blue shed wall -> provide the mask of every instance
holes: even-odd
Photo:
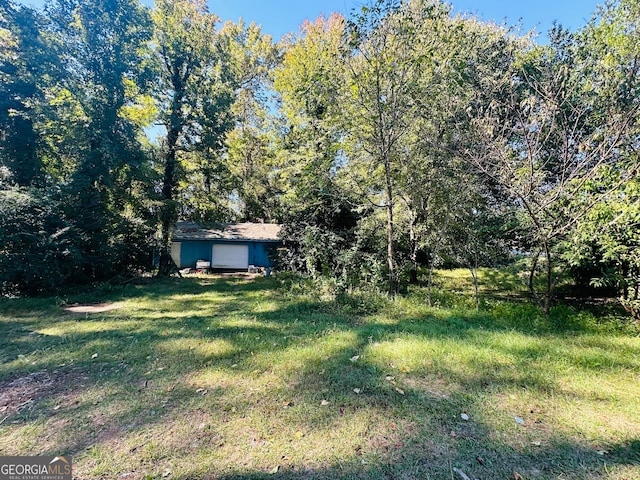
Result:
[[[256,266],[263,267],[268,267],[272,266],[268,254],[268,249],[269,245],[274,245],[276,242],[253,242],[249,244],[249,263]]]
[[[181,244],[180,258],[181,268],[195,268],[196,262],[199,260],[211,261],[212,251],[211,242],[203,241],[182,241]]]
[[[180,268],[195,268],[195,265],[198,260],[212,261],[212,247],[214,243],[232,243],[238,245],[248,245],[249,261],[249,265],[264,267],[268,267],[272,266],[269,258],[269,246],[279,245],[279,242],[229,242],[205,240],[197,241],[190,240],[188,241],[180,241],[181,245],[180,258]]]

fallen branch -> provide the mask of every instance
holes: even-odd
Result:
[[[463,472],[463,471],[458,468],[454,467],[453,470],[455,473],[459,475],[462,480],[470,480],[472,479]]]

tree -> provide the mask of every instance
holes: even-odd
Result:
[[[132,120],[127,110],[136,104],[135,91],[143,84],[141,67],[146,40],[150,38],[149,21],[146,9],[131,1],[86,2],[54,1],[45,6],[48,18],[36,11],[4,1],[0,7],[2,22],[0,64],[1,85],[0,120],[3,125],[0,141],[0,161],[5,167],[2,173],[3,201],[1,247],[3,258],[2,290],[7,292],[33,294],[49,291],[68,283],[80,283],[135,272],[150,265],[149,232],[141,216],[144,210],[139,201],[145,187],[137,173],[145,161],[138,138],[141,126]]]
[[[617,131],[615,149],[611,154],[612,160],[600,169],[596,177],[585,182],[580,193],[573,201],[586,212],[578,221],[562,252],[563,258],[577,275],[597,286],[615,287],[625,307],[630,308],[637,318],[640,311],[637,307],[640,285],[640,242],[638,235],[640,201],[638,195],[638,176],[640,172],[640,158],[638,154],[638,122],[640,103],[640,55],[638,23],[640,19],[640,4],[631,0],[624,0],[604,6],[579,34],[581,62],[592,77],[592,88],[597,91],[602,115],[615,117],[624,128]],[[633,308],[629,302],[637,302]],[[590,235],[597,230],[598,236]]]
[[[232,109],[236,124],[235,128],[228,133],[226,140],[226,153],[225,164],[234,193],[237,197],[238,216],[241,221],[275,221],[280,214],[279,199],[281,192],[275,179],[276,159],[275,147],[276,137],[274,121],[266,106],[254,97],[251,91],[242,89],[237,95]]]
[[[347,60],[346,102],[344,106],[351,123],[349,129],[353,142],[353,153],[357,151],[364,170],[375,183],[367,182],[373,194],[381,193],[382,206],[386,213],[387,252],[386,257],[390,292],[397,293],[399,285],[399,277],[396,253],[396,173],[402,152],[400,141],[409,131],[418,108],[417,101],[422,65],[426,60],[426,56],[415,48],[416,31],[423,16],[427,17],[435,12],[436,6],[421,4],[414,10],[396,1],[379,0],[368,6],[362,7],[361,13],[350,22],[347,34],[353,52]],[[416,11],[418,16],[411,16]]]
[[[617,171],[610,170],[596,182],[589,182],[586,188],[592,190],[587,198],[597,200],[565,243],[562,255],[581,285],[588,284],[598,287],[614,288],[624,304],[628,300],[636,301],[640,299],[640,212],[640,186],[637,176],[621,182]]]
[[[395,173],[398,193],[402,206],[406,209],[405,232],[408,236],[409,278],[410,283],[417,283],[418,261],[419,252],[428,253],[431,272],[444,246],[444,239],[454,217],[454,212],[461,192],[466,191],[473,182],[469,183],[468,168],[461,158],[460,145],[467,136],[468,124],[466,113],[471,90],[465,78],[469,74],[465,70],[478,61],[473,56],[479,47],[470,40],[473,35],[469,23],[459,18],[451,18],[449,9],[442,5],[414,1],[409,4],[410,14],[417,26],[414,36],[415,49],[427,58],[421,64],[419,83],[413,92],[416,109],[408,131],[399,141],[401,154],[398,158],[398,166]]]
[[[11,183],[22,186],[41,186],[44,182],[44,176],[41,147],[37,132],[34,126],[37,107],[43,100],[46,78],[55,68],[56,56],[51,52],[53,45],[42,35],[46,22],[35,10],[9,2],[0,3],[0,165],[4,165],[11,174],[10,179]]]
[[[301,26],[299,35],[293,35],[285,40],[282,64],[274,73],[274,88],[279,93],[282,126],[281,147],[276,158],[278,188],[282,191],[280,200],[283,213],[285,238],[290,246],[289,265],[314,274],[339,275],[344,266],[340,253],[348,249],[353,241],[354,228],[356,224],[353,197],[341,184],[340,177],[344,162],[343,139],[345,132],[341,118],[344,114],[341,96],[344,82],[344,73],[342,60],[343,40],[346,24],[342,15],[334,14],[327,18],[321,16],[313,22],[306,22]]]
[[[63,284],[69,283],[77,272],[80,258],[76,249],[73,229],[60,210],[54,195],[41,189],[14,189],[0,190],[0,294],[23,294],[32,295],[51,291]]]
[[[218,17],[208,12],[204,0],[183,0],[177,1],[159,0],[152,14],[155,26],[155,51],[159,72],[156,97],[160,114],[160,120],[166,132],[162,148],[162,163],[163,167],[161,191],[162,203],[159,214],[161,237],[159,275],[168,275],[175,267],[171,259],[170,250],[172,232],[178,219],[179,205],[177,195],[181,180],[184,176],[180,162],[181,158],[196,150],[207,163],[221,146],[224,132],[229,128],[228,115],[233,93],[229,83],[229,72],[216,28]]]
[[[132,257],[136,257],[136,266],[141,267],[148,262],[148,255],[133,255],[130,247],[138,251],[140,245],[120,244],[116,240],[117,232],[135,228],[142,236],[149,234],[133,211],[126,211],[130,194],[126,188],[145,159],[138,139],[139,127],[126,116],[125,109],[135,101],[132,85],[142,85],[145,46],[151,35],[149,17],[146,9],[133,0],[111,0],[103,2],[52,1],[46,8],[52,22],[45,32],[59,56],[59,70],[54,77],[41,76],[37,82],[46,89],[47,104],[43,101],[39,107],[38,132],[47,148],[63,141],[62,151],[71,152],[72,160],[64,162],[51,161],[59,147],[55,146],[52,152],[44,151],[41,157],[52,181],[65,181],[59,198],[61,208],[73,223],[82,265],[79,275],[88,280],[109,278],[129,269]],[[71,124],[81,123],[83,128],[76,130],[65,123],[71,110],[79,115]],[[51,113],[61,107],[62,114]]]
[[[560,261],[558,247],[593,206],[593,201],[579,202],[572,201],[585,192],[584,187],[587,182],[596,181],[601,171],[618,162],[620,149],[626,143],[628,130],[636,114],[635,108],[622,109],[597,85],[607,81],[592,66],[590,57],[584,54],[587,46],[581,38],[556,27],[551,33],[550,46],[531,46],[518,54],[502,79],[497,79],[501,86],[489,85],[484,91],[506,90],[506,94],[492,96],[489,105],[473,119],[482,142],[468,155],[486,176],[503,188],[521,208],[532,248],[532,280],[540,257],[544,263],[544,287],[539,295],[543,312],[549,312],[555,288],[567,265]]]
[[[237,24],[229,22],[224,26],[222,34],[226,42],[225,48],[229,53],[229,64],[232,74],[235,91],[235,98],[231,111],[236,126],[226,136],[224,162],[238,205],[240,219],[246,221],[274,221],[279,213],[279,192],[274,178],[276,133],[273,109],[269,104],[273,70],[279,62],[280,48],[273,43],[271,36],[263,34],[260,27],[253,23],[247,26],[242,20]]]

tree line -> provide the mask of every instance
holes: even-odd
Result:
[[[130,276],[151,268],[153,251],[159,252],[158,274],[171,273],[170,243],[176,220],[185,218],[205,225],[219,221],[281,222],[288,249],[278,258],[280,267],[332,278],[344,288],[371,286],[397,293],[424,274],[429,285],[434,268],[444,264],[468,267],[476,283],[478,267],[501,264],[519,254],[527,264],[530,292],[548,313],[559,280],[570,274],[579,284],[610,287],[629,305],[638,300],[640,280],[639,129],[640,1],[618,0],[599,8],[588,23],[573,33],[554,25],[545,45],[514,28],[454,14],[448,4],[433,0],[375,0],[345,16],[335,14],[304,23],[299,30],[276,42],[255,24],[220,22],[202,0],[158,0],[151,9],[134,0],[50,0],[42,13],[10,1],[0,4],[0,285],[5,293],[40,293],[66,285]]]

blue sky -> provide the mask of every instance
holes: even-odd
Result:
[[[454,7],[454,11],[476,14],[484,19],[516,26],[521,18],[524,31],[533,29],[541,33],[546,32],[554,20],[573,30],[585,24],[602,0],[450,0]],[[247,22],[254,21],[262,26],[264,32],[270,34],[277,40],[286,33],[298,30],[299,25],[306,19],[315,19],[321,14],[327,14],[336,11],[348,14],[350,10],[365,4],[366,0],[208,0],[210,10],[225,20],[237,21],[241,17]],[[45,0],[21,0],[24,4],[41,7]],[[151,5],[153,0],[142,0],[146,4]]]
[[[571,30],[575,30],[585,24],[602,1],[593,0],[450,0],[455,12],[463,12],[475,14],[484,19],[491,20],[501,23],[506,20],[507,25],[517,25],[521,19],[525,31],[533,29],[541,33],[546,32],[555,20]],[[238,20],[241,16],[247,21],[255,21],[263,26],[263,31],[272,35],[277,39],[287,32],[297,31],[299,25],[306,19],[314,19],[322,13],[327,14],[337,11],[347,14],[353,8],[358,8],[366,2],[362,0],[324,0],[320,1],[298,0],[208,0],[210,10],[224,19]]]

